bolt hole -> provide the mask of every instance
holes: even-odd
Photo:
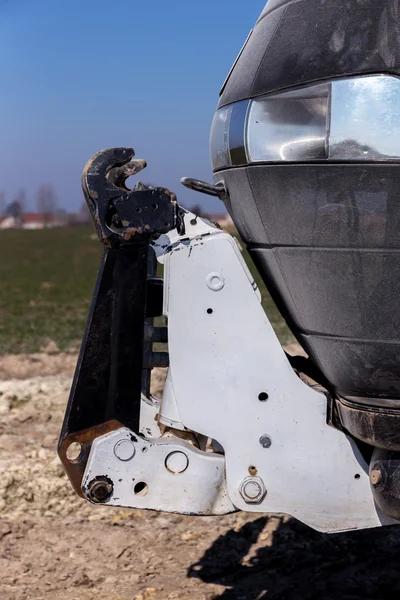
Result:
[[[134,491],[135,495],[141,496],[145,496],[148,492],[148,487],[147,483],[143,482],[138,482],[134,487]]]
[[[68,447],[66,451],[66,456],[68,461],[72,463],[79,463],[82,459],[84,454],[82,445],[78,442],[72,442]]]
[[[195,218],[193,219],[191,219],[190,222],[191,225],[194,226],[197,224],[197,219]]]
[[[145,445],[142,449],[143,454],[144,453],[147,452],[148,449]]]
[[[208,308],[207,311],[208,314],[212,314],[213,313],[213,309],[212,308]]]
[[[264,392],[261,392],[258,396],[259,401],[263,402],[267,401],[269,397],[268,393]]]
[[[141,213],[142,211],[141,207],[136,207],[136,209],[135,209],[137,213]]]
[[[257,468],[254,466],[249,466],[248,470],[250,475],[252,476],[256,476],[258,472]]]
[[[354,478],[358,480],[359,478],[360,480],[361,475],[359,474],[355,474]]]
[[[165,227],[169,227],[170,225],[170,223],[169,222],[165,222],[164,225]]]
[[[158,204],[154,203],[153,202],[152,207],[155,211],[156,210],[158,209]]]

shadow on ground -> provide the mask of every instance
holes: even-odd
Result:
[[[277,528],[272,535],[272,545],[256,549],[254,556],[250,551],[268,522],[266,516],[241,526],[239,531],[232,530],[217,539],[206,551],[198,563],[192,565],[188,571],[188,577],[200,578],[204,583],[225,585],[228,589],[213,598],[227,600],[306,600],[313,599],[358,600],[364,599],[400,600],[400,529],[396,527],[330,535],[319,533],[294,520],[281,519]],[[250,552],[250,559],[242,562]]]

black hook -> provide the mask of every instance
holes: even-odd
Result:
[[[164,188],[158,187],[154,188],[148,187],[139,182],[133,190],[129,190],[125,184],[127,178],[145,168],[146,162],[140,159],[132,160],[135,154],[133,148],[110,148],[101,151],[94,155],[85,166],[82,177],[82,188],[94,222],[100,240],[108,247],[113,247],[122,244],[140,242],[167,232],[176,226],[177,204],[175,194]]]

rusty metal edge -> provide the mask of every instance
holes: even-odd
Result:
[[[75,491],[80,497],[84,498],[81,487],[83,477],[93,441],[98,437],[122,427],[121,423],[116,420],[111,420],[91,428],[75,433],[69,435],[64,438],[58,450],[58,454],[67,475]],[[81,453],[76,460],[70,461],[67,457],[67,450],[73,442],[79,443],[82,448]]]

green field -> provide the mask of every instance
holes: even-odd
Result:
[[[0,353],[37,352],[52,339],[62,351],[78,347],[82,336],[102,249],[91,227],[77,227],[28,231],[24,230],[8,230],[0,232],[1,245],[3,253],[0,269]],[[263,295],[263,305],[283,343],[290,342],[292,338],[246,253],[244,254],[255,277]]]

